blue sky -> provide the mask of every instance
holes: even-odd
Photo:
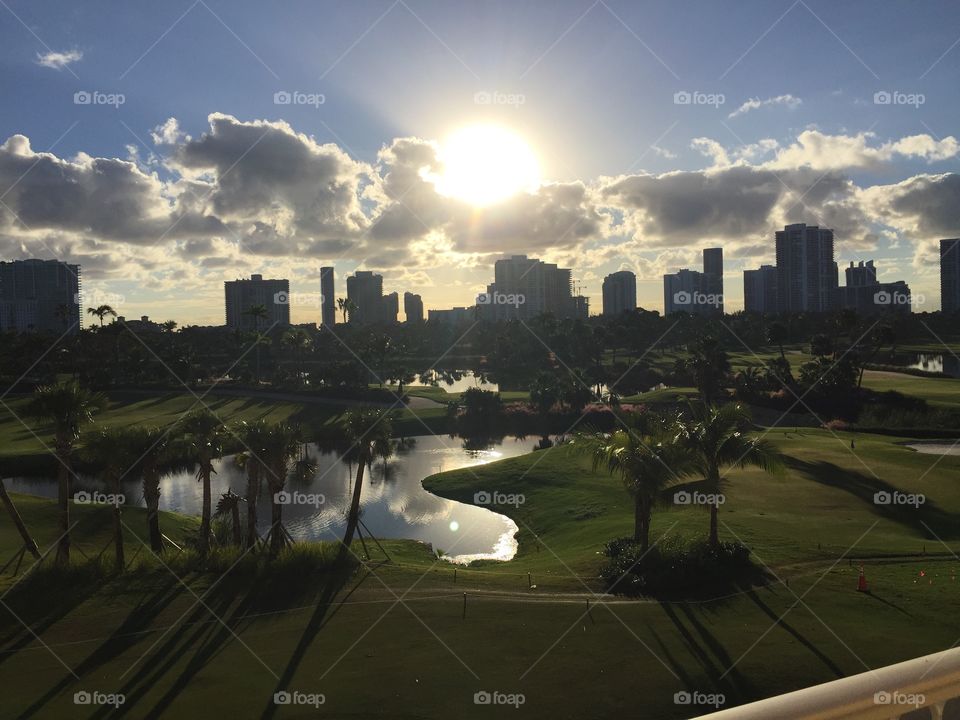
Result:
[[[335,261],[341,278],[359,265],[385,273],[387,290],[418,290],[429,308],[467,304],[491,277],[492,260],[505,253],[522,252],[568,263],[598,308],[602,275],[622,267],[638,272],[641,304],[660,310],[660,274],[694,263],[699,247],[722,243],[727,249],[727,306],[736,308],[742,296],[741,269],[772,261],[773,222],[799,219],[837,226],[838,260],[877,258],[881,279],[907,279],[935,309],[937,279],[931,249],[936,238],[960,235],[956,178],[960,7],[950,2],[428,2],[243,3],[209,0],[159,4],[7,2],[0,9],[0,91],[4,98],[0,142],[21,134],[30,146],[7,144],[10,166],[0,177],[0,239],[4,256],[65,254],[84,265],[87,287],[123,298],[125,313],[215,323],[222,315],[221,281],[253,272],[290,275],[294,290],[315,291],[321,263]],[[555,189],[485,213],[481,231],[470,225],[472,215],[419,184],[389,188],[414,161],[414,179],[433,146],[459,127],[495,122],[522,137],[539,157],[541,177]],[[82,195],[90,201],[134,197],[127,225],[74,208],[37,210],[38,198],[66,198],[57,182],[98,189]],[[250,190],[271,151],[282,165],[302,170],[286,191]],[[245,158],[250,172],[231,170],[230,142],[260,136],[256,120],[267,140]],[[282,91],[323,94],[322,105],[277,105],[273,95]],[[123,95],[121,106],[77,104],[75,92]],[[159,232],[130,240],[133,223],[156,219]],[[301,182],[314,182],[321,212],[311,212]],[[677,104],[675,94],[695,93],[708,104]],[[171,117],[177,126],[158,143],[153,136]],[[294,309],[294,319],[315,319],[307,307]],[[231,118],[212,131],[211,113]],[[90,163],[88,158],[121,160],[120,165]],[[188,200],[187,188],[207,201]],[[337,198],[320,195],[335,185]]]

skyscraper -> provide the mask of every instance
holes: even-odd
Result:
[[[336,321],[336,313],[335,282],[334,267],[330,266],[326,266],[320,268],[321,294],[321,324],[333,327]]]
[[[604,279],[602,287],[603,304],[602,315],[607,316],[614,316],[635,310],[637,306],[636,295],[636,275],[629,271],[618,271],[607,275]]]
[[[770,265],[763,265],[758,269],[744,271],[744,310],[749,312],[766,313],[773,313],[777,311],[777,267]]]
[[[0,330],[22,332],[35,331],[76,334],[80,329],[81,322],[80,293],[80,267],[55,260],[28,259],[0,263]]]
[[[254,274],[248,279],[238,279],[224,282],[225,298],[225,314],[227,328],[249,331],[257,330],[264,331],[274,327],[285,327],[290,325],[289,285],[288,279],[265,279],[259,274]],[[266,318],[257,318],[249,313],[250,309],[262,305],[266,310]]]
[[[910,287],[903,281],[880,283],[877,278],[877,269],[872,260],[865,262],[861,261],[856,266],[853,262],[845,269],[846,286],[836,288],[836,300],[834,304],[836,308],[853,310],[862,315],[870,315],[891,312],[907,313],[911,312],[912,297]]]
[[[487,286],[487,292],[477,297],[477,303],[481,308],[481,317],[488,319],[499,319],[514,318],[529,319],[548,312],[560,318],[576,317],[588,307],[588,299],[575,301],[572,294],[572,271],[522,255],[515,255],[495,262],[495,282]]]
[[[723,248],[705,248],[703,252],[703,293],[717,297],[716,308],[722,315],[724,311],[723,298],[724,287],[723,280]]]
[[[397,292],[393,292],[383,296],[380,305],[380,316],[379,321],[387,323],[396,323],[399,310],[399,297]]]
[[[877,271],[872,259],[865,263],[861,260],[857,266],[851,261],[849,267],[845,268],[846,284],[847,287],[856,287],[874,285],[877,283]]]
[[[837,268],[834,258],[834,236],[832,230],[800,223],[786,226],[784,230],[775,233],[776,245],[777,285],[778,289],[777,312],[827,312],[832,308],[837,286]]]
[[[681,269],[676,273],[663,275],[664,289],[664,315],[682,311],[691,314],[705,314],[710,310],[705,303],[698,302],[702,299],[703,276],[700,272],[687,269]]]
[[[381,311],[383,280],[382,276],[368,271],[356,271],[354,275],[347,278],[347,298],[353,302],[354,309],[349,316],[349,322],[366,323],[380,322],[381,317]]]
[[[943,313],[955,313],[960,311],[960,239],[942,239],[940,243],[941,309]]]
[[[420,295],[409,292],[404,292],[404,307],[405,319],[407,323],[418,323],[424,321],[424,311],[422,299]]]

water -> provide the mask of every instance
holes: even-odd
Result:
[[[500,391],[497,383],[485,381],[476,376],[472,370],[464,371],[451,371],[451,375],[460,376],[456,378],[452,377],[445,378],[435,371],[422,375],[408,386],[431,386],[435,379],[438,386],[450,393],[461,393],[470,388],[477,388],[495,392]]]
[[[951,441],[931,441],[929,442],[919,442],[907,444],[906,446],[918,452],[926,454],[945,455],[960,455],[960,441],[955,442]]]
[[[421,479],[435,473],[478,465],[531,452],[533,441],[509,438],[486,450],[465,450],[461,440],[432,436],[418,436],[409,449],[401,449],[384,465],[381,460],[365,473],[361,498],[362,520],[374,537],[414,539],[428,543],[457,563],[480,559],[508,560],[515,555],[517,526],[511,519],[486,509],[441,498],[423,489]],[[296,501],[310,495],[323,495],[322,504],[286,504],[283,509],[284,524],[295,539],[310,541],[342,538],[357,466],[344,463],[334,455],[323,455],[311,444],[307,451],[318,467],[306,480],[288,479],[286,487]],[[199,516],[202,506],[202,487],[192,472],[177,472],[162,478],[160,509]],[[231,455],[216,462],[211,482],[214,510],[218,497],[229,489],[242,496],[246,494],[246,477]],[[44,478],[13,478],[7,481],[9,491],[56,498],[57,482]],[[258,501],[258,527],[263,535],[270,523],[270,498],[265,486]],[[122,482],[128,504],[144,505],[138,480]],[[97,479],[83,478],[74,482],[73,490],[111,492]],[[507,493],[509,488],[489,488]]]
[[[936,372],[943,373],[949,377],[960,378],[960,360],[953,355],[933,354],[918,353],[912,363],[905,367],[932,372]]]

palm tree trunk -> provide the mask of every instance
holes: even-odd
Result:
[[[27,550],[36,558],[39,559],[40,555],[37,544],[30,535],[23,521],[12,500],[8,494],[2,479],[0,479],[0,497],[21,537]]]
[[[270,548],[269,555],[270,559],[274,559],[278,556],[283,544],[282,521],[282,505],[276,501],[277,493],[282,492],[282,486],[278,483],[270,482],[271,504],[271,518],[270,541]]]
[[[121,508],[118,500],[113,507],[113,522],[115,553],[115,565],[117,572],[121,572],[125,567],[125,560],[122,529]],[[121,490],[120,479],[120,475],[116,475],[113,485],[116,498],[119,498]]]
[[[233,527],[233,543],[238,547],[242,546],[242,533],[240,523],[240,512],[238,503],[235,502],[231,508],[232,521]]]
[[[644,514],[641,500],[639,497],[635,499],[635,517],[634,542],[642,542],[644,533]]]
[[[57,454],[59,459],[58,478],[59,529],[60,533],[56,557],[56,564],[61,565],[68,565],[70,557],[70,474],[69,455],[61,449]]]
[[[719,547],[718,526],[718,504],[715,502],[710,505],[710,528],[709,543],[710,547],[715,548]]]
[[[151,472],[144,479],[144,496],[147,507],[148,530],[151,549],[156,554],[162,553],[164,548],[159,522],[159,501],[160,495],[159,478],[156,473]]]
[[[247,548],[253,548],[259,537],[256,529],[257,519],[256,509],[260,486],[259,477],[259,469],[257,465],[257,461],[252,457],[247,460],[252,464],[248,469],[247,500],[247,537],[246,544]]]
[[[211,518],[211,488],[210,484],[211,466],[208,460],[202,457],[200,469],[203,495],[202,496],[202,511],[200,531],[199,547],[201,555],[206,555],[209,549]]]
[[[361,448],[361,453],[359,458],[356,479],[354,484],[352,500],[348,516],[348,520],[341,552],[341,556],[345,556],[349,549],[359,523],[359,516],[361,493],[363,480],[364,470],[367,463],[367,453],[364,448]]]

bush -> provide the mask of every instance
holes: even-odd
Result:
[[[611,541],[605,546],[604,553],[610,559],[599,572],[610,592],[632,596],[642,595],[673,598],[714,596],[733,591],[739,586],[759,583],[765,579],[766,573],[751,561],[749,548],[739,543],[722,542],[717,548],[712,548],[705,539],[689,542],[678,536],[666,536],[645,553],[632,538],[622,538]]]

